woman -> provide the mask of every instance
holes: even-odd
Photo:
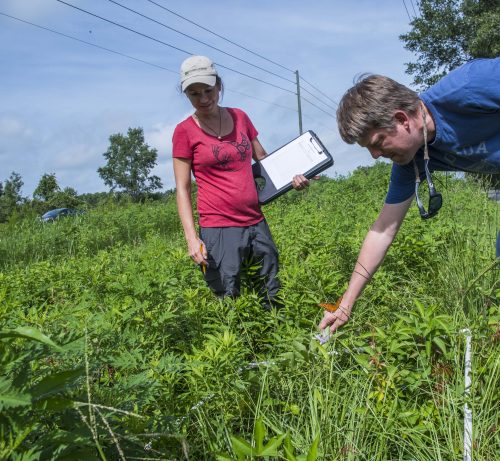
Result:
[[[181,90],[187,97],[195,110],[193,114],[176,126],[173,136],[173,162],[177,193],[177,204],[187,243],[189,255],[195,263],[201,266],[206,282],[216,295],[235,297],[239,295],[240,283],[239,277],[242,260],[249,255],[261,263],[260,274],[264,280],[261,293],[264,308],[268,309],[273,306],[279,287],[278,276],[278,253],[258,202],[258,196],[252,173],[251,160],[261,160],[267,155],[257,137],[257,131],[246,114],[239,109],[218,106],[223,84],[212,61],[205,56],[192,56],[181,64]],[[197,181],[200,236],[196,231],[191,202],[191,172]],[[293,178],[293,188],[301,189],[308,185],[308,181],[302,174]]]

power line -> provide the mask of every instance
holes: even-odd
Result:
[[[331,117],[336,120],[336,117],[330,113],[326,111],[320,107],[313,103],[307,99],[303,97],[301,97],[303,100],[307,102],[311,105],[315,107],[327,115]]]
[[[148,61],[99,45],[75,37],[47,27],[42,26],[26,20],[1,12],[0,15],[7,17],[32,26],[64,37],[114,54],[154,67],[167,71],[176,75],[178,72],[160,65]],[[227,91],[266,103],[278,107],[295,112],[298,110],[285,106],[263,99],[230,89],[227,89]],[[331,117],[335,118],[334,116],[320,107],[303,97],[302,99]],[[317,97],[304,88],[302,88],[314,97]],[[226,69],[239,73],[238,71],[228,68]],[[220,67],[225,67],[219,64],[218,64]],[[242,75],[246,76],[248,75],[242,74]],[[252,78],[254,77],[248,76],[248,77]]]
[[[209,47],[210,48],[240,61],[251,66],[275,76],[281,79],[291,83],[295,83],[294,81],[286,78],[276,73],[259,66],[241,58],[240,58],[221,49],[211,45],[190,35],[180,31],[163,23],[126,6],[114,0],[108,0],[108,2],[112,3],[137,15],[153,22],[188,38]]]
[[[0,11],[0,15],[1,15],[32,26],[58,35],[108,52],[140,62],[144,64],[164,70],[174,74],[178,75],[178,72],[160,65],[119,52],[78,38],[38,24],[4,13]],[[238,94],[246,97],[252,99],[272,105],[291,111],[296,112],[298,110],[285,106],[263,99],[230,89],[226,89],[227,92]]]
[[[160,65],[120,52],[78,38],[61,32],[8,14],[0,11],[0,15],[4,16],[9,18],[40,29],[93,47],[145,64],[177,75],[178,72]],[[297,109],[282,105],[238,91],[230,89],[226,89],[227,92],[233,93],[271,105],[296,113]],[[304,113],[304,116],[323,126],[330,131],[335,132],[331,128],[324,123]],[[319,107],[304,98],[303,99],[307,102],[322,111],[326,114],[332,117],[333,116]]]
[[[263,102],[272,105],[291,111],[295,112],[299,112],[295,109],[275,103],[264,99],[258,98],[254,96],[248,95],[248,94],[233,90],[229,89],[225,89],[225,91],[226,91],[244,96],[248,98]]]
[[[0,12],[0,15],[2,15],[10,18],[24,23],[55,34],[86,44],[90,46],[110,52],[148,65],[176,74],[178,74],[178,72],[167,68],[126,54],[92,43],[64,33],[60,32],[56,30],[39,25],[10,15],[2,12]]]
[[[304,118],[307,118],[322,126],[329,131],[333,132],[331,133],[337,134],[337,132],[330,127],[324,123],[312,117],[307,114],[303,114]]]
[[[296,83],[275,73],[237,57],[190,36],[173,28],[133,10],[121,4],[114,0],[108,0],[108,1],[124,8],[165,27],[181,34],[203,44],[252,66],[270,73],[290,83]],[[293,71],[262,56],[220,35],[169,9],[152,0],[146,0],[151,3],[198,27],[243,49],[264,59],[282,67],[291,72]],[[308,88],[301,87],[304,91],[323,104],[330,109],[337,110],[325,102],[307,89]],[[303,79],[301,79],[336,105],[338,105],[338,103],[332,99],[312,84]]]
[[[411,22],[412,20],[409,13],[405,0],[402,0],[403,2],[404,7],[406,11],[409,21]]]
[[[334,100],[324,93],[311,83],[309,82],[301,76],[300,77],[301,81],[302,80],[313,88],[337,106],[338,106],[338,102]]]
[[[411,5],[414,13],[414,18],[417,18],[418,16],[418,14],[417,14],[413,0],[410,0]]]
[[[176,16],[212,34],[217,37],[222,39],[250,53],[273,64],[286,70],[290,72],[294,72],[294,71],[284,66],[283,65],[265,57],[225,37],[197,23],[161,5],[156,2],[152,0],[146,0],[162,9],[167,11]]]
[[[163,6],[152,0],[146,0],[155,5],[196,26],[216,36],[257,56],[283,68],[293,73],[293,71],[248,49],[236,43],[189,19]],[[338,103],[332,99],[312,84],[301,77],[305,82],[336,105],[338,106]],[[282,77],[258,66],[236,57],[236,59],[256,67],[267,72],[269,72],[291,83],[296,83],[291,80]],[[305,88],[300,87],[306,92],[329,108],[335,110],[337,109],[329,105]],[[196,39],[193,39],[219,51],[221,50]],[[114,0],[107,0],[109,1],[123,7],[123,6],[118,3]],[[186,34],[179,32],[181,34],[192,38],[194,38]],[[232,57],[234,56],[223,51],[222,52]],[[153,19],[148,18],[155,22],[164,25]],[[170,29],[176,31],[176,30],[166,25]],[[140,13],[136,13],[142,16],[147,17]],[[130,8],[124,7],[132,12]]]
[[[330,109],[331,109],[335,111],[336,109],[337,108],[333,107],[326,103],[321,99],[317,96],[311,92],[306,88],[304,88],[301,84],[300,86],[301,90],[302,90],[310,95]]]
[[[187,51],[168,43],[143,33],[98,15],[61,0],[55,0],[58,2],[80,11],[124,29],[146,38],[174,49],[181,52],[190,55],[195,54]],[[216,63],[218,66],[226,69],[246,77],[260,82],[279,89],[283,91],[295,94],[295,92],[258,78],[236,70],[227,66],[221,65],[223,64]]]
[[[189,52],[170,44],[130,28],[126,26],[120,24],[108,19],[102,17],[98,15],[61,0],[55,0],[61,3],[73,8],[85,13],[102,20],[117,26],[130,31],[144,37],[152,40],[179,51],[187,54],[191,54]]]

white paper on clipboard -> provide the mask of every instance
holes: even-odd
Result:
[[[319,163],[328,158],[320,146],[309,133],[305,133],[269,156],[260,161],[267,173],[275,188],[280,189],[290,183],[291,179],[298,174],[303,174],[312,169]]]

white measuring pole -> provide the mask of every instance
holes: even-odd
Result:
[[[472,461],[472,412],[469,408],[467,402],[465,402],[464,407],[464,453],[463,457],[464,461]],[[470,395],[471,379],[470,372],[471,374],[471,343],[472,335],[470,329],[464,329],[461,331],[465,336],[466,340],[465,361],[465,399]]]

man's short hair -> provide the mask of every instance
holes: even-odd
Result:
[[[416,92],[388,77],[377,75],[363,74],[357,80],[354,86],[345,93],[340,102],[336,113],[339,132],[343,140],[350,144],[358,142],[368,134],[369,130],[381,128],[394,128],[394,122],[393,115],[396,110],[402,110],[408,113],[413,114],[417,112],[420,100]]]

